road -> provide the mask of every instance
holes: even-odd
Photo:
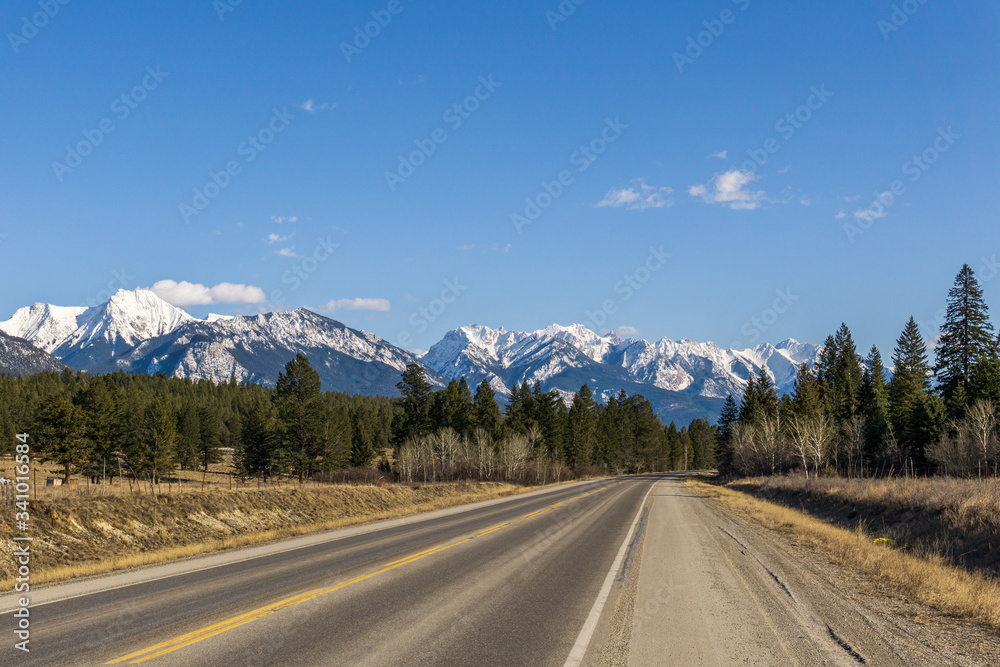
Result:
[[[252,557],[199,568],[193,560],[179,574],[88,592],[102,582],[46,587],[31,611],[31,654],[14,652],[9,638],[0,649],[0,665],[138,664],[161,665],[683,665],[956,664],[954,655],[931,650],[907,628],[870,609],[829,580],[823,568],[789,552],[769,534],[732,517],[712,500],[693,495],[675,474],[591,481],[353,531],[341,531],[299,548],[267,547]]]

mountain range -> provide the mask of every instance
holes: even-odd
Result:
[[[743,350],[726,350],[712,343],[664,339],[656,343],[610,334],[600,335],[579,324],[522,332],[473,324],[450,331],[421,357],[392,345],[372,333],[356,330],[306,309],[249,316],[216,316],[200,321],[147,290],[119,290],[108,302],[91,308],[38,304],[20,309],[0,325],[0,372],[22,373],[69,367],[90,372],[164,373],[172,376],[221,382],[231,379],[273,386],[285,363],[299,352],[306,355],[320,375],[324,390],[394,396],[401,372],[409,362],[422,364],[432,385],[440,387],[451,377],[465,376],[472,388],[486,379],[502,401],[514,384],[539,382],[544,390],[557,390],[566,400],[586,382],[601,401],[622,391],[646,395],[660,416],[683,424],[700,415],[715,420],[728,393],[740,397],[748,375],[765,364],[779,391],[790,391],[800,363],[815,363],[822,346],[787,340],[776,345],[764,344]]]

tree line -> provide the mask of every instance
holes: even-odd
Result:
[[[566,401],[559,393],[524,384],[499,397],[486,380],[472,392],[464,377],[453,379],[444,389],[434,390],[418,364],[409,365],[401,375],[399,398],[357,396],[321,391],[319,376],[303,354],[288,362],[273,388],[230,381],[224,383],[122,372],[94,375],[67,370],[22,377],[0,376],[0,453],[10,453],[16,433],[29,432],[33,451],[44,461],[59,464],[67,481],[74,473],[105,480],[122,475],[153,484],[182,470],[206,470],[231,450],[234,474],[242,478],[320,478],[341,469],[377,467],[408,482],[466,478],[521,481],[554,478],[597,471],[628,472],[712,467],[715,455],[716,429],[704,418],[684,427],[664,426],[644,396],[619,394],[603,403],[595,399],[587,384]]]
[[[996,475],[1000,457],[997,436],[997,408],[1000,404],[1000,342],[991,323],[981,288],[970,266],[964,265],[949,292],[945,319],[934,347],[934,364],[929,360],[929,346],[912,316],[897,340],[892,359],[893,371],[889,380],[879,350],[873,346],[864,360],[859,357],[850,329],[844,324],[826,340],[817,364],[800,366],[793,391],[779,397],[765,368],[749,377],[740,404],[730,394],[719,421],[719,469],[741,475],[773,474],[799,468],[807,475],[836,473],[857,476],[938,473],[965,476]]]

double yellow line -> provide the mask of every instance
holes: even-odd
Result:
[[[595,489],[525,515],[513,520],[492,526],[460,540],[429,548],[388,563],[376,570],[328,587],[314,589],[244,613],[117,658],[104,664],[116,664],[121,663],[138,664],[164,655],[264,617],[274,613],[372,578],[408,564],[458,546],[591,495],[620,483],[616,482]]]

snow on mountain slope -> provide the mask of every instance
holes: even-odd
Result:
[[[10,319],[0,323],[0,330],[11,336],[25,339],[37,347],[51,353],[67,338],[90,318],[95,310],[84,307],[63,307],[39,303],[18,309]]]
[[[561,392],[573,391],[580,386],[569,388],[570,378],[583,378],[598,395],[612,395],[628,384],[649,395],[655,388],[669,405],[683,409],[684,396],[708,400],[696,406],[716,405],[730,393],[741,397],[748,376],[766,366],[780,392],[792,389],[798,367],[803,362],[814,363],[821,347],[787,340],[776,346],[765,344],[744,350],[726,350],[712,343],[700,343],[686,339],[679,341],[664,339],[656,343],[634,338],[622,338],[614,333],[602,336],[579,324],[568,326],[554,325],[532,332],[515,332],[473,325],[451,331],[423,357],[423,362],[446,377],[465,375],[471,384],[487,379],[497,392],[507,394],[513,383],[540,381],[544,388],[555,388]]]
[[[93,313],[87,321],[63,341],[57,349],[57,356],[63,357],[98,343],[110,345],[112,357],[116,350],[133,348],[139,342],[167,334],[183,324],[196,321],[192,316],[168,303],[151,291],[142,289],[133,291],[120,290],[113,295],[109,301],[95,308]]]

